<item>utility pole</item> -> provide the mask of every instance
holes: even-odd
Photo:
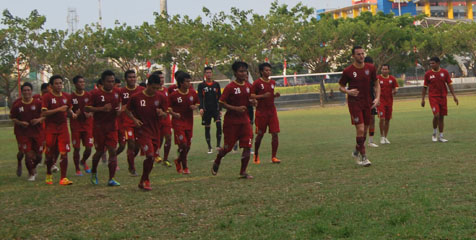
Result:
[[[99,22],[98,22],[100,27],[102,27],[102,19],[101,4],[101,0],[98,0],[98,4],[99,16]]]
[[[160,13],[163,17],[167,12],[167,0],[160,0]]]
[[[74,33],[76,31],[79,20],[79,18],[77,14],[76,8],[68,8],[67,20],[69,31],[70,29],[70,33]]]

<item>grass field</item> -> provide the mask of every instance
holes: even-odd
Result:
[[[69,176],[76,184],[66,187],[58,185],[59,176],[55,174],[55,184],[51,186],[44,185],[45,169],[40,167],[38,180],[33,183],[26,181],[26,176],[16,177],[16,145],[11,128],[0,128],[0,239],[340,239],[476,239],[476,159],[475,144],[476,95],[460,96],[460,107],[449,101],[449,116],[446,120],[446,136],[450,143],[431,143],[431,112],[429,107],[421,108],[418,100],[400,100],[395,102],[389,138],[392,144],[366,150],[373,165],[368,168],[358,167],[351,158],[351,151],[355,144],[355,135],[346,106],[331,107],[279,112],[281,127],[279,157],[283,162],[279,165],[270,164],[270,136],[266,136],[262,144],[261,165],[250,164],[249,171],[256,178],[252,180],[238,180],[240,154],[228,154],[223,161],[218,176],[212,177],[209,170],[215,155],[207,155],[201,126],[196,118],[194,137],[189,163],[192,174],[188,176],[177,175],[173,168],[154,167],[151,178],[153,191],[144,193],[137,188],[138,178],[129,177],[124,154],[119,157],[120,170],[116,178],[123,185],[115,188],[106,187],[107,167],[101,163],[99,168],[100,186],[91,186],[87,176],[75,177],[70,157]],[[142,170],[142,158],[137,164],[138,170]],[[170,157],[175,157],[175,147]]]

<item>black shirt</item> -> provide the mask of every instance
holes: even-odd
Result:
[[[219,83],[213,81],[210,83],[204,81],[198,85],[198,94],[200,102],[199,110],[200,109],[204,109],[204,111],[208,111],[221,110],[220,106],[218,102],[219,99],[221,95],[221,91]]]

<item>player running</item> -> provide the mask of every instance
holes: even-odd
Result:
[[[380,120],[379,123],[381,139],[380,142],[382,144],[390,144],[390,142],[387,138],[389,129],[390,121],[392,117],[393,107],[393,96],[397,93],[399,85],[395,77],[389,74],[390,73],[389,64],[383,64],[381,68],[381,74],[377,77],[380,85],[381,91],[380,100],[380,104],[378,107],[378,111]]]
[[[206,141],[208,145],[208,154],[213,153],[211,144],[210,127],[211,121],[213,117],[216,126],[217,151],[220,147],[221,137],[222,133],[221,118],[221,109],[220,105],[218,101],[221,95],[221,91],[219,83],[212,80],[213,70],[211,67],[205,67],[204,72],[206,80],[198,85],[198,94],[200,101],[200,105],[199,107],[202,118],[202,123],[205,127],[205,135]]]
[[[378,147],[378,145],[374,142],[375,128],[375,116],[379,114],[378,113],[377,107],[373,108],[371,110],[370,122],[368,130],[369,137],[368,144],[369,147]],[[375,98],[374,83],[375,82],[371,82],[370,86],[370,90],[371,100],[373,102]],[[364,61],[365,63],[374,64],[373,60],[370,56],[366,56],[364,59]]]
[[[73,148],[73,158],[77,176],[83,176],[82,175],[79,165],[83,166],[86,173],[92,172],[86,162],[90,155],[93,144],[92,128],[93,122],[92,113],[85,112],[85,107],[89,102],[91,100],[90,93],[85,91],[85,79],[79,75],[73,78],[73,83],[75,86],[75,91],[70,95],[70,99],[72,106],[72,110],[75,114],[75,119],[73,116],[70,120],[71,137]],[[80,159],[80,151],[81,141],[85,149],[81,161]]]
[[[222,158],[229,152],[231,151],[237,140],[239,140],[239,145],[243,150],[241,161],[240,178],[249,179],[254,178],[246,172],[250,157],[250,149],[252,145],[252,129],[247,107],[250,103],[251,85],[247,82],[248,66],[245,62],[236,61],[232,66],[232,67],[236,80],[228,84],[225,88],[219,101],[221,105],[227,109],[224,119],[224,147],[219,150],[211,170],[212,175],[217,175]]]
[[[162,104],[167,102],[164,95],[158,93],[158,91],[161,87],[160,78],[158,75],[152,74],[148,79],[147,88],[136,94],[131,97],[126,108],[125,113],[134,123],[137,128],[135,133],[137,137],[137,141],[136,142],[146,157],[143,163],[143,172],[138,187],[145,190],[151,190],[149,175],[153,167],[154,158],[158,156],[160,151],[159,135],[160,127],[159,118],[167,116],[163,109]]]
[[[159,157],[156,158],[156,162],[159,162],[163,160],[163,166],[171,167],[171,163],[168,159],[169,152],[170,154],[171,144],[172,124],[169,113],[164,116],[160,117],[159,124],[160,129],[159,134],[160,139],[159,144],[160,144],[159,149],[162,147],[162,143],[164,143],[164,152],[163,159]],[[169,95],[166,87],[164,86],[165,78],[164,74],[160,70],[152,73],[158,75],[160,79],[160,87],[157,93],[162,95],[161,97],[165,99],[165,102],[161,102],[162,110],[167,113],[169,104],[168,101],[168,97]]]
[[[278,163],[282,162],[276,157],[279,142],[278,137],[278,133],[280,132],[278,116],[274,102],[274,98],[281,97],[279,92],[274,93],[275,85],[276,87],[275,81],[268,78],[271,74],[271,65],[268,63],[264,63],[259,65],[260,76],[262,77],[254,81],[251,90],[251,98],[257,99],[258,103],[255,114],[256,136],[253,162],[256,164],[260,164],[259,151],[261,141],[269,126],[269,132],[272,136],[272,163]]]
[[[454,100],[457,106],[459,103],[458,99],[456,96],[452,85],[452,81],[449,74],[447,70],[440,67],[440,59],[437,57],[432,57],[430,60],[430,65],[431,69],[425,73],[424,80],[424,86],[422,90],[422,99],[421,106],[424,107],[425,105],[425,97],[428,88],[428,91],[430,106],[434,115],[433,120],[433,128],[432,141],[435,142],[439,141],[444,143],[449,141],[444,138],[443,132],[444,130],[444,118],[447,114],[447,87],[449,88]],[[439,137],[437,134],[439,129]]]
[[[348,94],[348,106],[351,117],[351,121],[356,129],[356,140],[357,144],[352,156],[357,160],[357,164],[363,166],[368,166],[372,165],[366,155],[365,146],[366,135],[370,122],[371,115],[370,110],[378,105],[380,100],[380,86],[377,80],[375,67],[371,64],[364,62],[365,53],[362,47],[356,45],[352,50],[353,64],[343,70],[342,76],[339,82],[340,86],[339,90],[344,93]],[[375,99],[372,102],[370,92],[370,82],[374,82]]]
[[[124,75],[126,82],[126,86],[120,89],[120,97],[122,106],[120,115],[119,120],[119,141],[120,145],[117,154],[119,154],[124,148],[126,141],[127,143],[127,155],[128,169],[131,176],[138,176],[136,172],[134,161],[136,155],[138,151],[138,146],[135,145],[136,138],[135,133],[135,126],[134,122],[130,119],[124,111],[128,103],[130,98],[135,94],[142,92],[144,88],[136,85],[137,80],[136,73],[132,70],[127,70]]]
[[[109,177],[108,186],[120,186],[120,183],[114,179],[117,163],[116,149],[118,141],[116,118],[118,114],[120,102],[119,92],[114,89],[115,75],[112,71],[106,70],[101,75],[102,86],[95,90],[91,91],[91,99],[85,109],[87,113],[92,111],[94,115],[93,128],[94,145],[96,150],[92,160],[93,162],[91,178],[91,183],[95,185],[99,183],[97,175],[97,167],[101,157],[107,148],[109,155],[108,163]]]
[[[63,77],[59,75],[53,75],[49,80],[51,91],[43,95],[42,100],[42,115],[45,119],[46,147],[46,161],[47,167],[46,184],[53,184],[53,179],[51,170],[54,163],[54,159],[59,152],[60,158],[60,169],[61,175],[59,184],[64,185],[71,185],[73,182],[66,177],[67,173],[68,159],[68,153],[70,150],[70,138],[67,123],[67,116],[68,114],[74,118],[75,114],[71,110],[71,102],[69,101],[69,97],[66,93],[62,92],[63,86]]]
[[[36,167],[40,161],[37,157],[42,155],[44,144],[44,134],[42,125],[43,117],[41,117],[41,108],[42,104],[40,100],[32,97],[32,91],[33,87],[31,83],[25,82],[21,87],[22,98],[13,105],[9,115],[17,128],[15,134],[18,142],[19,148],[25,156],[25,163],[29,174],[28,181],[35,181],[36,177]]]

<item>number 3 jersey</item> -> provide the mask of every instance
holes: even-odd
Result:
[[[274,90],[276,85],[274,80],[270,79],[271,80],[266,81],[261,78],[259,78],[253,82],[251,93],[258,95],[262,95],[268,92],[272,95],[270,97],[258,99],[258,104],[256,108],[256,114],[259,115],[272,115],[276,114],[276,108],[274,102]]]
[[[185,93],[181,92],[180,90],[172,92],[169,96],[169,107],[176,113],[180,113],[180,118],[172,117],[172,124],[174,128],[180,127],[186,130],[193,130],[193,111],[189,106],[195,105],[199,105],[198,95],[197,95],[196,91],[192,89],[188,89]]]
[[[219,102],[234,106],[249,106],[251,102],[249,102],[251,94],[251,85],[247,82],[240,83],[233,81],[226,86],[220,98]],[[250,122],[248,111],[241,112],[229,110],[227,110],[224,120],[231,124],[238,124]]]

